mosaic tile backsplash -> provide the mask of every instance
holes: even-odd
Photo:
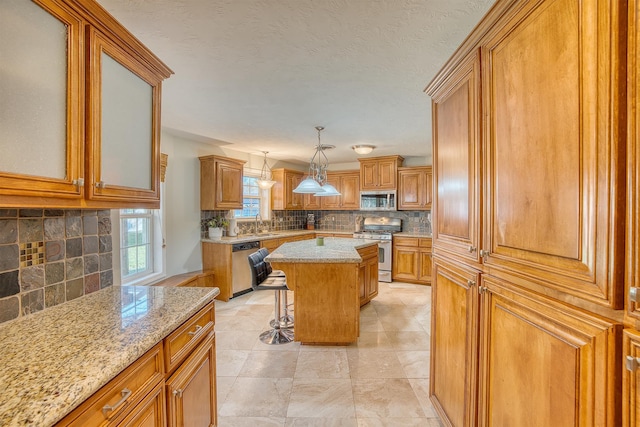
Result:
[[[396,217],[402,219],[402,231],[416,233],[431,234],[431,211],[403,211],[381,212],[351,211],[286,211],[272,211],[271,221],[266,221],[269,230],[276,231],[305,229],[308,214],[314,214],[315,220],[315,230],[355,231],[355,221],[363,217]],[[201,211],[201,237],[207,237],[207,230],[206,221],[215,216],[227,216],[228,211]],[[255,221],[246,221],[238,223],[239,235],[254,233]]]
[[[48,308],[98,290],[113,285],[111,219],[109,210],[0,209],[0,323]]]

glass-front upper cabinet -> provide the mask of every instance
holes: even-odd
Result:
[[[77,95],[83,91],[84,77],[82,54],[83,27],[81,18],[72,10],[52,1],[43,0],[36,2],[17,0],[3,1],[0,19],[0,137],[0,204],[10,196],[17,202],[24,196],[32,197],[53,196],[79,199],[82,194],[83,159],[82,142],[84,129],[83,116],[83,98]]]
[[[94,200],[111,200],[118,199],[148,201],[159,200],[159,168],[160,164],[159,133],[160,90],[162,79],[135,57],[119,47],[98,31],[90,28],[88,35],[89,44],[88,99],[90,107],[87,124],[88,167],[87,198]]]
[[[0,14],[0,191],[0,207],[157,208],[159,204],[161,82],[172,74],[171,70],[145,47],[94,0],[4,0]]]

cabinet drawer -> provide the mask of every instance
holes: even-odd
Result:
[[[393,239],[393,243],[394,245],[405,246],[418,247],[419,243],[419,239],[414,237],[394,237]]]
[[[164,346],[166,370],[168,373],[174,370],[214,328],[214,303],[212,302],[178,328],[171,334],[165,338]]]
[[[431,249],[432,245],[432,239],[430,238],[420,238],[419,241],[419,247],[422,248],[426,248]]]
[[[140,401],[164,379],[164,372],[162,343],[159,343],[150,350],[116,377],[70,414],[57,424],[57,426],[90,426],[115,425],[132,411]]]

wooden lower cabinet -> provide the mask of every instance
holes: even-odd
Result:
[[[477,286],[480,276],[478,271],[434,257],[434,282],[432,292],[431,329],[430,392],[431,400],[436,410],[446,425],[459,427],[476,425],[478,345],[478,295]]]
[[[621,325],[588,312],[521,289],[503,280],[484,275],[481,282],[479,385],[478,408],[478,426],[619,426],[621,421],[619,405],[620,356],[618,344],[622,329]]]
[[[216,375],[215,352],[215,337],[212,332],[208,337],[181,365],[166,382],[166,386],[168,401],[168,426],[173,427],[189,426],[194,427],[211,427],[217,425],[216,404]]]
[[[211,302],[119,374],[59,422],[56,427],[68,426],[87,427],[159,427],[163,426],[204,427],[214,427],[217,423],[216,380],[214,318],[214,303]]]
[[[359,266],[359,273],[358,277],[359,281],[359,285],[360,307],[371,301],[374,297],[378,295],[378,251],[376,246],[358,251],[363,259]]]
[[[625,367],[623,369],[622,404],[622,426],[627,427],[632,427],[640,425],[640,332],[634,329],[625,329],[623,337],[623,351]]]
[[[432,250],[432,242],[431,238],[404,237],[393,237],[392,279],[419,284],[431,284],[432,262],[431,256]]]

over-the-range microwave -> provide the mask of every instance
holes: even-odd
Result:
[[[396,190],[383,190],[381,191],[360,191],[360,210],[367,211],[397,211],[396,194]]]

